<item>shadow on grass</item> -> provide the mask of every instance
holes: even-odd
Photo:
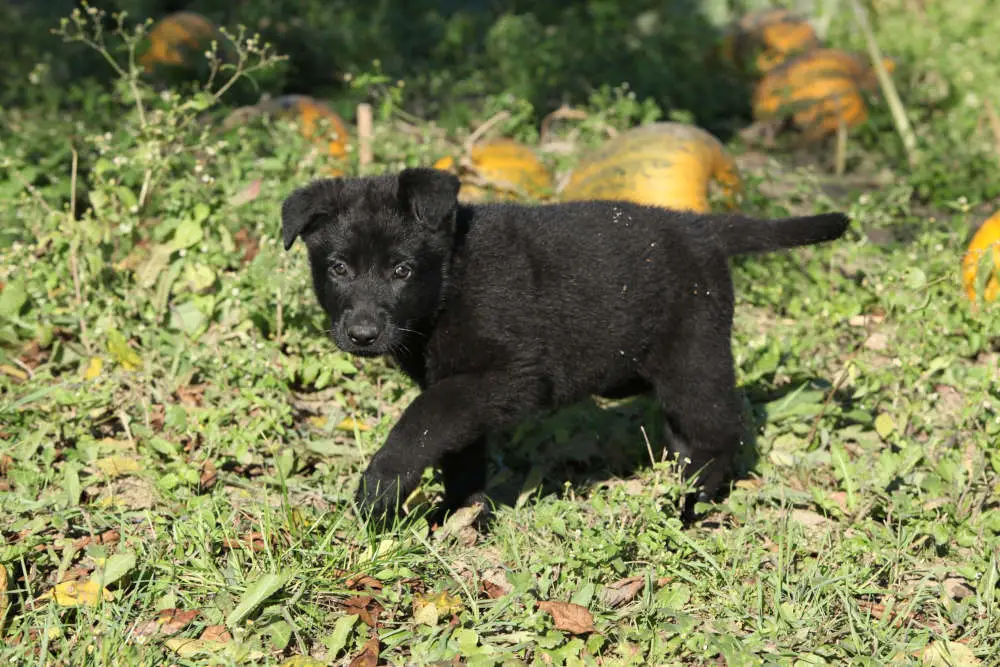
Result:
[[[513,430],[495,436],[491,442],[491,457],[507,473],[500,475],[505,480],[489,490],[490,499],[498,506],[515,504],[533,467],[543,470],[541,483],[535,493],[559,493],[567,482],[579,493],[609,481],[626,479],[667,457],[661,407],[653,395],[640,395],[603,408],[593,399],[526,421]],[[793,401],[804,394],[813,406],[826,404],[818,410],[827,415],[836,407],[838,413],[849,411],[851,404],[849,393],[833,388],[829,381],[816,377],[799,377],[777,390],[765,383],[755,383],[742,388],[748,408],[744,413],[745,430],[743,444],[734,461],[733,470],[722,496],[733,482],[747,478],[759,462],[758,435],[772,417],[814,422],[817,408],[812,407],[812,414],[796,417],[788,413],[787,405],[805,405]]]

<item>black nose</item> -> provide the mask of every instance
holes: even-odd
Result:
[[[361,321],[363,322],[354,323],[349,326],[347,330],[348,337],[354,344],[365,346],[370,345],[378,336],[380,331],[374,322],[368,321]]]

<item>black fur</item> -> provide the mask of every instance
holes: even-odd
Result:
[[[740,253],[769,251],[838,239],[848,227],[848,217],[839,213],[762,221],[739,215],[701,215],[621,202],[593,201],[532,206],[515,204],[459,205],[457,179],[446,172],[418,167],[387,176],[319,180],[292,193],[282,206],[284,248],[301,235],[308,249],[316,297],[330,318],[332,338],[341,349],[360,355],[391,354],[422,389],[371,461],[356,494],[360,508],[376,518],[391,518],[429,465],[442,467],[448,509],[478,498],[486,484],[485,436],[538,410],[569,404],[592,394],[616,397],[654,389],[664,407],[669,449],[687,459],[706,499],[718,491],[743,434],[741,402],[735,388],[731,338],[734,297],[727,257]]]

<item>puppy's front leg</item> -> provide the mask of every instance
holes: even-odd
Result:
[[[485,436],[490,430],[506,426],[538,407],[541,392],[533,383],[488,374],[450,377],[428,387],[409,405],[381,448],[373,457],[361,480],[356,496],[360,511],[377,522],[382,522],[398,513],[400,505],[415,488],[425,467],[440,464],[443,459],[477,461],[470,475],[485,478],[485,472],[477,469],[485,464],[485,458],[474,456],[473,448],[485,446]],[[449,476],[453,477],[457,471],[451,470]]]

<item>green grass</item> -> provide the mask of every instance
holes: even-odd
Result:
[[[0,195],[0,561],[8,583],[0,588],[0,658],[15,664],[274,664],[306,654],[323,664],[347,664],[376,638],[379,664],[657,664],[798,665],[831,664],[993,664],[1000,641],[1000,307],[971,310],[960,287],[959,264],[971,227],[997,207],[989,192],[997,170],[976,144],[924,142],[934,153],[914,172],[904,169],[882,106],[849,146],[850,177],[891,169],[889,186],[845,187],[827,174],[828,155],[813,151],[812,167],[792,168],[798,157],[776,151],[764,166],[745,156],[749,211],[765,215],[842,208],[853,214],[852,230],[837,244],[733,262],[739,303],[733,348],[749,415],[742,480],[694,526],[683,528],[677,513],[683,486],[660,455],[659,414],[651,400],[595,401],[538,417],[494,438],[491,469],[498,507],[489,533],[461,523],[431,530],[423,516],[441,491],[430,472],[406,523],[389,534],[370,534],[350,506],[358,475],[417,390],[386,361],[348,358],[325,338],[302,247],[281,251],[277,210],[285,194],[331,167],[284,122],[261,121],[225,133],[215,128],[226,109],[208,98],[145,96],[143,122],[126,85],[111,91],[77,88],[86,106],[71,112],[45,105],[1,111]],[[428,163],[448,150],[439,128],[400,125],[388,97],[376,134],[374,171]],[[916,73],[902,88],[919,134],[926,138],[970,128],[961,103],[937,118],[918,104],[932,95]],[[590,100],[595,117],[623,127],[649,115],[652,104],[603,91]],[[954,60],[880,34],[906,57],[906,72],[933,72],[957,82]],[[590,610],[593,628],[575,635],[538,603],[570,602]],[[987,34],[964,13],[945,25],[950,34]],[[537,140],[534,127],[516,114],[504,131]],[[975,82],[986,92],[1000,83],[985,64]],[[547,158],[563,172],[579,151]],[[601,130],[584,123],[579,143],[598,140]],[[934,162],[966,161],[968,178]],[[883,25],[898,26],[903,9],[890,6]],[[446,128],[451,141],[468,129]],[[80,162],[74,179],[71,144]]]

